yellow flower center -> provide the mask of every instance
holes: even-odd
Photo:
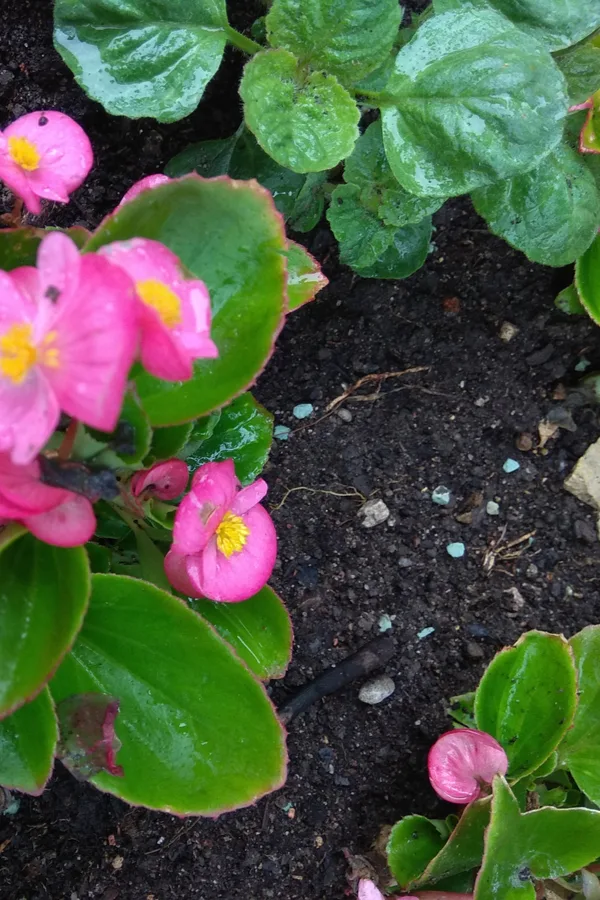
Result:
[[[20,137],[12,136],[8,138],[8,146],[9,154],[15,164],[19,166],[26,171],[35,171],[38,167],[41,157],[41,155],[35,145],[25,137]]]
[[[224,516],[216,531],[217,543],[217,549],[228,558],[234,553],[242,550],[246,543],[250,530],[245,524],[241,517],[234,514],[228,510]]]
[[[182,319],[181,312],[181,302],[175,293],[165,284],[155,279],[149,279],[136,283],[136,289],[139,296],[145,304],[155,310],[166,327],[172,328],[181,323]]]
[[[11,380],[15,384],[21,384],[24,380],[32,367],[38,362],[51,368],[57,368],[59,364],[59,350],[55,347],[51,346],[57,337],[56,332],[52,331],[47,334],[42,342],[41,350],[32,342],[33,330],[30,324],[19,323],[11,326],[5,334],[0,337],[0,373]]]

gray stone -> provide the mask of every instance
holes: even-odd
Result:
[[[386,504],[381,500],[368,500],[357,513],[362,519],[362,525],[366,528],[372,528],[384,522],[389,518],[390,512]]]
[[[361,688],[359,694],[359,700],[364,703],[370,705],[375,705],[380,703],[392,695],[395,690],[395,683],[388,675],[383,675],[372,679],[365,683]]]
[[[484,651],[477,643],[473,642],[468,642],[466,646],[466,652],[469,657],[473,659],[480,659],[484,658]]]

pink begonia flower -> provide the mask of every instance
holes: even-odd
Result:
[[[157,186],[171,181],[172,179],[165,175],[156,173],[152,175],[146,176],[135,183],[124,195],[117,207],[117,209],[121,207],[126,203],[134,199],[140,194]]]
[[[186,488],[189,476],[189,471],[186,463],[179,459],[174,458],[155,464],[151,468],[136,472],[131,479],[131,491],[136,498],[142,495],[153,496],[165,501],[174,499],[182,494]]]
[[[14,463],[25,464],[32,461],[57,427],[61,410],[84,423],[105,432],[111,432],[117,424],[130,367],[134,357],[137,336],[135,302],[131,284],[121,270],[95,254],[80,255],[74,243],[62,233],[54,232],[45,237],[38,250],[37,269],[26,267],[0,273],[0,451],[10,451]]]
[[[366,879],[360,879],[358,886],[358,900],[395,900],[395,898],[390,896],[386,897],[378,888],[373,881]],[[419,900],[419,898],[412,896],[403,896],[400,900]]]
[[[428,757],[428,767],[430,782],[438,795],[449,802],[460,804],[467,804],[477,799],[482,793],[482,786],[490,784],[496,774],[506,775],[508,767],[508,760],[505,752],[499,743],[489,734],[473,729],[457,729],[443,734],[430,750]]]
[[[88,499],[66,490],[48,486],[40,481],[40,467],[37,460],[24,465],[15,465],[7,454],[0,454],[0,522],[17,521],[42,541],[56,546],[69,547],[81,545],[91,539],[96,527],[96,521],[92,505]]]
[[[99,252],[121,268],[133,279],[138,299],[138,312],[141,335],[140,353],[142,362],[147,371],[158,378],[171,381],[188,380],[192,377],[194,359],[218,357],[218,350],[209,335],[211,318],[210,298],[205,284],[201,280],[187,279],[182,274],[178,257],[161,243],[150,239],[135,238],[129,241],[113,243],[102,248]]]
[[[82,184],[93,164],[93,151],[88,137],[81,127],[68,116],[59,112],[31,112],[19,118],[0,133],[0,178],[17,195],[22,198],[28,210],[36,215],[41,212],[40,198],[67,203],[70,194]]]
[[[171,584],[178,590],[190,597],[205,597],[214,601],[237,602],[248,599],[264,587],[274,567],[277,551],[277,540],[274,525],[267,511],[259,504],[267,492],[267,484],[261,478],[241,490],[232,459],[221,462],[206,463],[194,473],[190,492],[179,505],[175,518],[173,533],[173,545],[165,560],[165,570]]]

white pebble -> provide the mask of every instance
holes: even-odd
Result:
[[[361,688],[359,694],[359,700],[365,704],[374,705],[379,704],[393,694],[395,690],[395,683],[388,675],[382,675],[368,681]]]
[[[386,504],[381,500],[368,500],[357,513],[363,519],[362,524],[364,528],[372,528],[384,522],[389,518],[390,512]]]

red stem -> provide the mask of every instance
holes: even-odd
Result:
[[[77,434],[78,424],[78,420],[72,419],[68,426],[58,451],[58,458],[61,460],[68,460],[72,452]]]

